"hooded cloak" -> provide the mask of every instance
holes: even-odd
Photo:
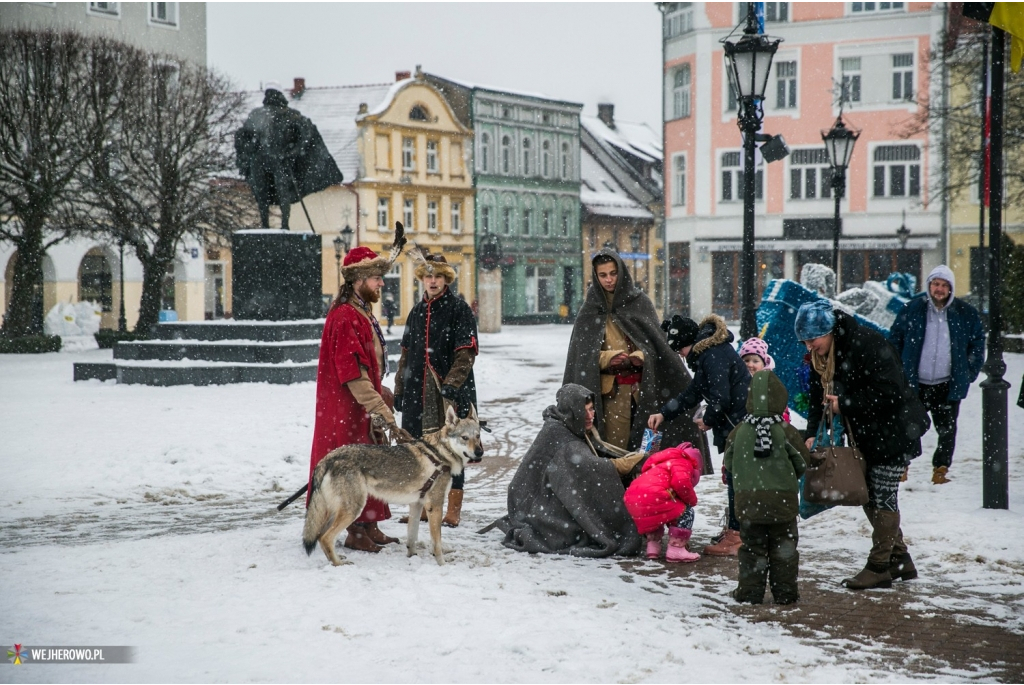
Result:
[[[663,404],[684,391],[692,379],[678,354],[669,347],[653,304],[644,292],[633,284],[632,278],[618,254],[611,250],[603,249],[594,256],[609,256],[615,260],[619,274],[610,309],[594,268],[585,300],[576,318],[568,352],[563,382],[579,384],[594,394],[596,412],[595,425],[600,432],[604,415],[601,393],[600,351],[604,341],[606,321],[608,316],[644,355],[644,361],[637,408],[631,426],[629,446],[633,449],[639,448],[649,415],[658,413]],[[685,414],[672,421],[666,421],[661,428],[663,435],[662,444],[669,447],[688,441],[699,449],[703,457],[705,475],[713,472],[705,436],[692,421],[692,415]]]

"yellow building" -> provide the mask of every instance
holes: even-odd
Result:
[[[471,303],[475,300],[474,201],[471,169],[472,131],[458,121],[445,98],[416,71],[415,77],[403,72],[376,108],[363,103],[356,118],[360,171],[353,184],[358,196],[360,227],[355,244],[364,245],[376,251],[388,250],[393,240],[395,221],[402,221],[409,241],[443,255],[459,276],[451,288]],[[398,320],[401,324],[409,310],[421,298],[420,283],[414,278],[408,257],[402,257],[386,279],[385,292],[392,294],[400,305]]]

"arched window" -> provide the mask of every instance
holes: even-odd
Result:
[[[506,174],[511,173],[511,141],[508,135],[502,137],[501,144],[501,156],[502,172]]]
[[[550,176],[550,142],[545,140],[542,144],[541,165],[542,169],[541,172],[544,177]]]
[[[109,262],[100,248],[94,248],[83,257],[79,269],[79,290],[78,297],[79,301],[90,301],[100,304],[104,312],[112,312],[112,273]]]
[[[414,105],[410,111],[409,115],[409,119],[413,121],[429,122],[430,118],[428,113],[425,108],[420,105]]]
[[[691,113],[691,95],[690,91],[691,81],[691,69],[689,64],[684,64],[674,72],[673,93],[673,118],[677,119],[689,117]]]
[[[531,142],[529,138],[524,138],[522,142],[522,151],[523,167],[522,171],[523,175],[530,175],[531,171]]]
[[[491,143],[491,139],[488,133],[485,132],[481,134],[480,155],[480,168],[481,172],[489,172],[489,163]]]
[[[570,161],[570,144],[567,142],[563,142],[561,146],[561,176],[563,180],[569,179],[571,170]]]

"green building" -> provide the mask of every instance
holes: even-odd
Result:
[[[478,255],[481,242],[496,234],[502,248],[502,323],[517,324],[557,322],[565,312],[572,318],[583,300],[583,259],[580,220],[580,104],[550,99],[540,95],[495,89],[425,74],[425,78],[443,93],[462,122],[474,131],[475,232]]]

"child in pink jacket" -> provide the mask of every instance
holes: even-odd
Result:
[[[699,559],[700,555],[689,551],[686,546],[692,534],[693,516],[692,508],[696,505],[697,499],[694,488],[699,480],[702,469],[702,455],[691,443],[685,442],[678,446],[662,450],[649,456],[642,467],[641,474],[630,485],[625,493],[624,502],[637,527],[639,533],[647,537],[646,557],[653,560],[660,556],[665,524],[670,524],[666,562],[691,562]]]

